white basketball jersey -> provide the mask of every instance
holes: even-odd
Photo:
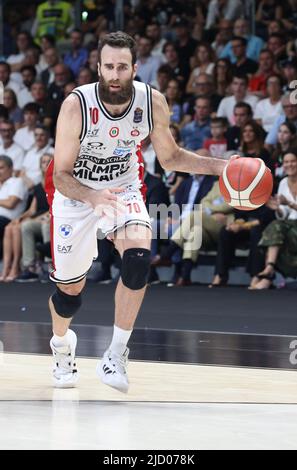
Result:
[[[114,117],[110,115],[100,99],[98,89],[100,84],[94,83],[85,85],[77,88],[72,92],[79,97],[82,115],[82,128],[80,138],[80,151],[74,166],[73,176],[83,184],[94,189],[99,189],[115,187],[130,187],[134,189],[141,189],[144,170],[141,152],[141,141],[146,138],[153,128],[152,111],[152,94],[151,89],[147,84],[133,81],[133,93],[130,105],[121,116]]]

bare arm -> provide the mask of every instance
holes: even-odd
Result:
[[[12,209],[16,207],[16,206],[20,201],[20,200],[17,196],[13,196],[13,195],[5,199],[1,199],[0,202],[0,206],[5,208],[8,209]]]
[[[180,148],[175,142],[171,134],[169,127],[169,110],[165,98],[157,91],[153,89],[153,107],[154,129],[151,135],[151,139],[154,149],[162,167],[167,170],[172,170],[191,173],[202,174],[220,175],[227,163],[227,161],[222,159],[218,159],[211,157],[202,157],[193,152]]]
[[[119,191],[119,188],[107,189],[98,191],[81,184],[78,180],[73,177],[73,172],[74,164],[79,153],[80,145],[79,137],[80,135],[82,122],[79,98],[74,95],[69,95],[63,103],[58,117],[54,161],[54,173],[53,178],[55,187],[65,196],[71,199],[91,204],[95,208],[100,204],[116,207],[116,204],[122,204],[120,199],[114,193]]]

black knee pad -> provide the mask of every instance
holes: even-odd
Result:
[[[122,261],[121,276],[123,284],[130,289],[134,290],[138,290],[143,288],[147,284],[150,268],[150,250],[142,248],[132,248],[124,251]]]
[[[51,299],[53,303],[56,313],[60,316],[64,318],[70,318],[74,316],[74,315],[79,309],[82,303],[81,294],[75,295],[70,295],[62,291],[57,287],[56,292],[52,295]]]

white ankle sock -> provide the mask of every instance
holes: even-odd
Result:
[[[68,331],[69,331],[68,329],[64,336],[59,336],[55,334],[53,336],[52,341],[55,347],[67,346],[69,344],[68,335]]]
[[[114,330],[113,334],[112,341],[109,348],[115,353],[119,355],[123,354],[127,346],[130,337],[133,330],[124,330],[114,325]]]

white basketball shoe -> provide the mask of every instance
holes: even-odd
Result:
[[[70,388],[75,387],[78,380],[78,375],[76,367],[75,358],[75,352],[77,341],[77,337],[74,331],[68,328],[67,336],[69,340],[69,345],[57,347],[53,344],[53,339],[51,339],[50,344],[53,353],[54,359],[53,378],[54,386],[60,388]]]
[[[121,392],[126,393],[128,392],[129,384],[126,368],[128,363],[128,358],[129,350],[127,347],[125,351],[121,356],[116,354],[110,350],[108,350],[105,352],[101,362],[98,363],[96,370],[99,377],[103,383],[112,387],[116,389]]]

